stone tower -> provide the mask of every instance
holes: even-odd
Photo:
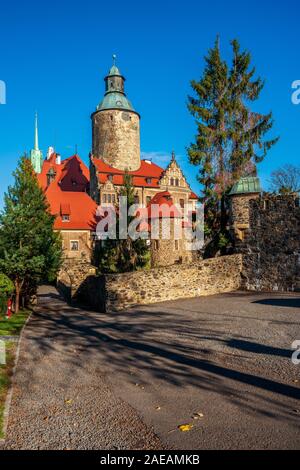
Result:
[[[41,173],[42,169],[43,161],[43,155],[40,149],[39,150],[38,133],[38,117],[36,112],[35,117],[35,134],[34,145],[34,149],[32,149],[30,153],[30,157],[31,163],[36,173]]]
[[[126,96],[124,89],[125,78],[121,74],[115,63],[115,56],[113,56],[114,63],[105,79],[105,94],[102,102],[98,105],[97,109],[92,115],[92,154],[114,168],[132,171],[139,169],[140,165],[140,116],[134,109]]]
[[[262,191],[259,178],[255,176],[248,176],[246,177],[242,177],[233,187],[229,194],[230,198],[230,229],[235,240],[236,241],[244,241],[245,230],[249,229],[249,204],[250,200],[259,198]]]

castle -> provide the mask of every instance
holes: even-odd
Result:
[[[99,308],[107,309],[139,303],[149,302],[233,290],[240,287],[250,290],[265,290],[292,291],[300,289],[300,217],[299,198],[292,196],[271,196],[262,193],[259,179],[255,176],[242,177],[233,187],[229,195],[229,229],[233,235],[235,255],[202,261],[193,259],[190,251],[186,247],[185,240],[176,238],[151,240],[150,249],[152,266],[161,268],[154,274],[137,272],[127,279],[123,276],[97,277],[91,264],[97,223],[97,208],[99,204],[112,205],[116,202],[126,173],[131,174],[136,203],[151,210],[152,204],[176,206],[179,212],[171,216],[171,229],[177,224],[185,224],[179,209],[187,204],[195,211],[198,197],[192,191],[173,153],[168,166],[163,168],[149,160],[141,160],[140,149],[140,118],[125,94],[125,79],[114,63],[105,79],[105,96],[92,115],[92,146],[89,169],[77,154],[63,160],[50,146],[45,160],[39,148],[37,118],[35,124],[35,143],[30,157],[40,185],[44,191],[55,219],[54,229],[61,232],[65,261],[58,278],[59,285],[68,296],[86,295],[90,303],[94,296]],[[134,292],[129,288],[133,278],[136,288]],[[168,285],[168,289],[162,293],[161,284]],[[123,294],[125,281],[127,295]],[[162,230],[162,221],[160,217],[160,234]],[[181,283],[182,275],[185,282]]]
[[[93,243],[97,222],[96,210],[99,204],[114,204],[124,183],[124,176],[127,172],[131,176],[135,197],[135,203],[148,208],[152,203],[161,204],[175,204],[182,208],[188,204],[192,213],[195,209],[198,197],[191,189],[173,153],[169,165],[165,169],[149,160],[142,160],[140,149],[140,116],[126,96],[125,89],[125,80],[115,63],[114,57],[114,63],[105,79],[105,93],[103,99],[91,116],[92,124],[92,150],[90,154],[90,164],[88,168],[77,154],[63,160],[50,146],[45,160],[39,148],[37,115],[35,122],[35,142],[30,157],[40,185],[44,191],[50,206],[51,213],[56,216],[54,229],[60,231],[62,236],[64,255],[66,259],[80,259],[91,260],[93,249]],[[189,260],[190,256],[181,241],[173,239],[165,243],[162,239],[151,244],[153,266],[172,264]]]

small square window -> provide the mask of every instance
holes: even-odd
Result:
[[[148,177],[147,179],[146,177],[146,182],[147,184],[151,184],[152,182],[152,178]]]
[[[79,243],[80,242],[76,241],[72,240],[74,241],[70,241],[70,245],[71,251],[79,251]]]
[[[62,221],[65,222],[69,222],[70,220],[70,216],[68,215],[62,215]]]

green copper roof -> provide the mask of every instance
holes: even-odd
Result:
[[[122,76],[117,66],[114,64],[111,68],[109,72],[109,75],[107,76]]]
[[[231,190],[230,195],[244,194],[251,193],[259,193],[261,192],[261,188],[260,181],[258,177],[249,176],[247,177],[243,177],[233,186]]]
[[[125,95],[123,93],[117,92],[110,92],[105,95],[103,100],[102,101],[97,107],[97,111],[99,111],[107,109],[114,109],[118,108],[126,110],[134,111],[134,109],[132,105]]]
[[[99,111],[111,109],[119,109],[136,112],[135,111],[131,103],[126,96],[124,90],[124,86],[125,78],[121,74],[115,62],[116,60],[116,56],[114,53],[113,58],[113,64],[109,72],[109,75],[105,77],[106,91],[103,99],[97,107],[96,110]]]

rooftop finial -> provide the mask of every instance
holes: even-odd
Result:
[[[116,65],[116,62],[117,56],[118,55],[114,54],[112,56],[113,61],[113,65]]]
[[[172,161],[175,161],[175,152],[176,151],[172,150]]]

